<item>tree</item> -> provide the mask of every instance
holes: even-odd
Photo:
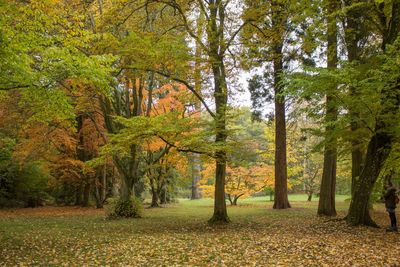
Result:
[[[292,42],[290,35],[294,27],[289,24],[293,18],[293,3],[289,1],[248,1],[248,7],[244,15],[252,18],[252,20],[243,36],[250,52],[250,57],[249,61],[258,65],[259,61],[264,62],[264,78],[267,82],[257,81],[261,78],[257,75],[253,77],[249,84],[249,89],[252,95],[253,108],[257,114],[263,114],[258,109],[262,107],[265,100],[274,99],[275,113],[275,163],[275,195],[273,208],[278,209],[283,209],[290,208],[287,193],[287,158],[286,135],[286,109],[284,89],[282,82],[282,77],[284,70],[292,59],[291,55],[287,55],[290,50],[290,42]],[[267,91],[271,89],[269,84],[271,84],[273,93]]]
[[[183,27],[188,35],[202,48],[212,73],[213,86],[212,93],[214,97],[215,113],[213,113],[204,100],[195,89],[186,82],[185,83],[192,92],[197,96],[214,120],[215,132],[215,142],[220,148],[215,153],[216,166],[215,183],[215,192],[214,213],[209,223],[225,223],[229,221],[226,208],[225,196],[226,156],[225,146],[227,137],[226,128],[226,115],[228,96],[228,90],[226,62],[228,51],[232,46],[238,34],[246,22],[241,23],[237,20],[238,16],[230,16],[230,5],[230,1],[218,0],[204,1],[202,0],[195,3],[191,1],[160,1],[152,0],[147,3],[158,3],[169,6],[175,10],[181,19],[180,23]],[[191,18],[192,14],[196,14],[196,10],[201,12],[205,19],[205,23],[206,42],[204,42],[193,27]],[[177,81],[183,81],[178,77],[166,72],[161,74]],[[231,19],[238,23],[231,23],[232,27],[227,27],[227,19]]]
[[[393,127],[396,127],[396,122],[398,117],[399,99],[400,91],[398,71],[398,64],[394,63],[399,56],[399,41],[395,42],[398,38],[398,34],[400,30],[400,4],[397,0],[392,2],[386,1],[378,3],[374,3],[375,15],[379,22],[382,39],[381,44],[381,48],[384,54],[382,63],[372,81],[380,81],[376,84],[369,84],[372,86],[379,84],[380,92],[380,103],[381,107],[377,118],[373,134],[368,143],[367,151],[364,163],[364,167],[356,184],[352,200],[350,204],[347,220],[351,225],[367,225],[374,226],[376,225],[370,216],[369,209],[369,202],[373,187],[379,176],[385,162],[388,158],[395,142],[396,132]],[[384,79],[379,78],[379,75],[383,75]]]
[[[246,198],[250,196],[254,193],[260,192],[265,188],[273,187],[273,170],[271,166],[261,165],[254,165],[252,166],[240,166],[232,167],[228,166],[227,171],[226,183],[226,187],[227,199],[229,200],[230,204],[236,206],[239,198]],[[212,197],[214,193],[214,188],[212,184],[209,184],[210,178],[210,174],[214,173],[214,167],[211,165],[209,163],[203,172],[203,176],[201,188],[203,188],[207,197]]]
[[[325,118],[326,122],[325,135],[325,142],[324,159],[322,176],[318,211],[318,215],[335,216],[336,214],[335,204],[336,184],[337,147],[337,143],[336,136],[333,134],[335,121],[337,120],[338,113],[335,98],[336,85],[334,84],[327,90],[326,99],[326,107]],[[327,69],[333,69],[337,68],[337,23],[336,16],[339,3],[335,0],[328,0],[326,9],[327,19]]]
[[[365,18],[366,7],[359,1],[357,0],[349,0],[345,2],[345,7],[347,11],[344,18],[345,32],[345,41],[347,53],[347,59],[350,64],[358,64],[361,59],[361,52],[363,48],[362,45],[367,37],[367,26],[362,22]],[[365,127],[361,121],[361,112],[354,108],[354,105],[349,105],[349,115],[351,119],[350,125],[353,136],[351,140],[352,176],[352,186],[351,190],[352,196],[354,190],[356,181],[361,173],[362,167],[362,163],[365,152],[364,150],[363,143],[360,141],[359,134],[361,128]],[[352,98],[357,98],[360,94],[359,90],[354,86],[350,86],[350,94]]]

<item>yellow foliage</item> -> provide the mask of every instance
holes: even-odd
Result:
[[[249,197],[252,194],[260,191],[266,188],[271,188],[274,186],[273,173],[273,167],[266,165],[256,165],[247,167],[240,166],[236,167],[232,166],[227,166],[225,190],[228,197],[233,199]],[[215,164],[207,163],[202,173],[202,179],[200,182],[200,187],[204,196],[209,197],[213,197],[214,193],[214,180],[213,176],[215,172]]]

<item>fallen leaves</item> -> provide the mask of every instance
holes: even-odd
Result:
[[[146,210],[145,218],[136,220],[128,219],[113,221],[105,221],[100,211],[92,209],[60,208],[48,208],[33,210],[18,210],[13,213],[1,211],[0,216],[0,262],[6,266],[21,265],[94,266],[268,266],[394,266],[399,263],[400,258],[397,246],[400,240],[400,235],[393,233],[386,233],[384,229],[377,229],[361,227],[350,227],[343,221],[332,221],[315,216],[315,204],[304,208],[304,204],[294,203],[295,209],[276,212],[265,205],[248,205],[244,208],[228,209],[233,223],[226,226],[211,227],[205,223],[212,211],[210,207],[197,205],[192,202],[184,202],[167,208]],[[374,214],[379,223],[383,226],[388,223],[386,215],[382,210],[378,210]]]

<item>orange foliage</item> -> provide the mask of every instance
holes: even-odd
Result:
[[[274,184],[273,175],[273,167],[266,165],[255,165],[249,167],[237,166],[239,167],[228,166],[227,168],[225,189],[226,193],[231,200],[248,197],[252,194],[260,191],[266,188],[273,188]],[[202,173],[201,187],[203,194],[207,197],[213,197],[214,193],[214,184],[215,164],[208,163]]]

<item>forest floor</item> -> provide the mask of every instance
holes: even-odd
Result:
[[[212,200],[182,200],[178,203],[161,208],[145,209],[143,219],[104,220],[104,211],[91,208],[63,207],[47,207],[32,209],[0,210],[0,266],[171,266],[400,266],[400,234],[384,232],[389,221],[382,205],[376,205],[373,214],[374,218],[382,228],[351,227],[341,220],[331,220],[316,216],[317,201],[309,202],[292,199],[292,208],[288,210],[272,210],[272,202],[266,202],[266,198],[252,198],[241,202],[238,207],[229,207],[228,211],[232,224],[212,227],[206,223],[212,214]],[[337,203],[338,218],[344,218],[348,204],[340,197]]]

